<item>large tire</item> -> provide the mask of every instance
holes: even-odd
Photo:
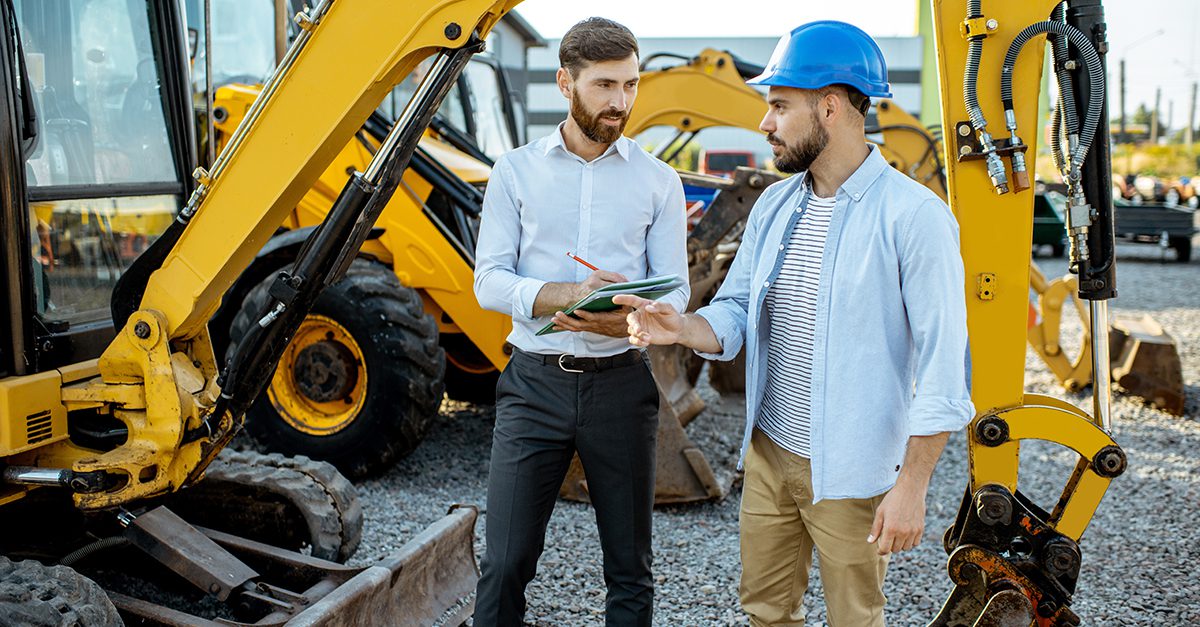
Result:
[[[0,624],[27,627],[107,627],[124,625],[116,609],[100,587],[90,579],[65,566],[47,566],[32,560],[14,562],[0,555]]]
[[[324,290],[285,352],[267,390],[247,412],[246,429],[259,445],[270,451],[328,461],[353,480],[383,472],[417,447],[438,411],[442,400],[445,353],[438,344],[437,322],[425,314],[418,292],[401,285],[392,271],[378,263],[360,259],[353,262],[344,279]],[[249,292],[230,328],[230,354],[258,319],[269,299],[270,277]]]

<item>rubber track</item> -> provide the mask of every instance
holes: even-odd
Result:
[[[363,521],[362,509],[354,486],[330,464],[312,460],[304,456],[288,457],[278,453],[264,454],[252,451],[236,451],[225,449],[207,470],[205,483],[210,480],[247,486],[276,495],[293,504],[302,515],[309,532],[313,556],[342,563],[352,556],[361,541]]]
[[[103,627],[124,625],[117,611],[98,584],[64,565],[49,567],[32,560],[14,562],[0,555],[0,625],[19,625],[25,627]]]

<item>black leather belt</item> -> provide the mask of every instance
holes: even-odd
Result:
[[[632,349],[623,353],[606,357],[578,357],[566,354],[557,354],[551,355],[518,351],[522,355],[527,356],[546,365],[554,365],[567,372],[597,372],[613,368],[631,365],[642,360],[642,352],[637,349]]]

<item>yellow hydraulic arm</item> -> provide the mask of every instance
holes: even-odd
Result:
[[[324,0],[297,18],[304,32],[293,44],[244,123],[209,172],[197,171],[199,186],[173,226],[132,268],[114,296],[114,322],[121,331],[99,360],[99,377],[62,389],[67,410],[98,408],[120,419],[129,429],[125,443],[108,452],[87,451],[65,441],[37,450],[37,466],[70,468],[77,474],[103,478],[103,489],[76,493],[76,504],[85,509],[109,507],[178,489],[201,476],[206,465],[231,438],[247,405],[264,385],[288,340],[323,286],[337,280],[367,235],[376,216],[394,189],[425,125],[466,61],[495,23],[520,0]],[[220,377],[205,325],[225,292],[392,87],[425,58],[437,55],[424,82],[365,172],[352,177],[327,221],[318,229],[291,270],[281,274],[255,336]]]
[[[1037,106],[1046,32],[1055,39],[1056,67],[1075,67],[1059,105],[1071,107],[1069,154],[1061,161],[1072,199],[1068,225],[1071,233],[1073,270],[1079,274],[1081,296],[1090,301],[1093,370],[1108,372],[1106,299],[1115,297],[1107,133],[1103,107],[1105,32],[1101,0],[1072,0],[1069,7],[1053,1],[933,0],[944,135],[947,142],[948,201],[958,220],[964,265],[972,364],[972,395],[979,413],[968,428],[970,479],[958,517],[944,538],[954,590],[932,625],[1077,625],[1080,619],[1069,609],[1081,561],[1080,541],[1108,486],[1125,469],[1125,455],[1111,437],[1108,377],[1097,377],[1092,414],[1062,400],[1024,392],[1033,195],[1028,185],[1033,173],[1038,139]],[[1054,443],[1076,453],[1077,462],[1057,502],[1043,509],[1019,492],[1018,464],[1021,442],[1036,439]]]

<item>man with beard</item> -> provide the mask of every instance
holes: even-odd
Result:
[[[803,602],[814,547],[817,553],[831,626],[882,626],[885,599],[882,586],[889,554],[916,547],[923,535],[927,484],[950,431],[961,429],[972,417],[963,271],[954,216],[939,198],[890,166],[865,139],[864,123],[871,97],[890,97],[884,56],[868,35],[848,24],[828,21],[805,24],[781,40],[764,74],[749,82],[769,86],[768,111],[760,127],[768,136],[778,170],[798,174],[771,187],[758,200],[727,278],[709,306],[682,316],[670,305],[619,295],[618,302],[638,309],[628,317],[631,344],[640,345],[681,343],[711,359],[732,360],[745,345],[747,353],[747,419],[742,451],[745,473],[740,519],[742,561],[741,602],[753,625],[803,625]]]
[[[524,589],[534,576],[556,496],[574,452],[579,453],[595,512],[603,558],[608,625],[650,625],[652,615],[651,534],[658,395],[644,352],[627,344],[625,311],[565,316],[562,310],[601,285],[668,274],[687,277],[685,208],[681,180],[671,167],[648,154],[622,132],[636,96],[639,74],[637,39],[623,25],[593,17],[574,26],[560,41],[557,85],[570,104],[570,115],[553,133],[499,158],[487,186],[477,249],[475,291],[481,306],[513,316],[512,357],[498,382],[486,515],[486,548],[476,602],[475,626],[521,625],[525,607]],[[676,308],[685,308],[689,295],[685,288],[662,298]],[[571,252],[602,269],[592,272],[566,255]],[[550,319],[562,333],[536,335]]]

